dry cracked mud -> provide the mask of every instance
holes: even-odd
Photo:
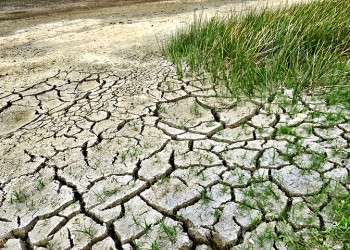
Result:
[[[159,55],[148,55],[142,58],[132,57],[127,67],[102,69],[85,68],[77,66],[63,67],[51,75],[40,80],[21,83],[21,78],[12,86],[0,86],[0,248],[11,249],[135,249],[139,246],[145,249],[203,249],[286,249],[286,244],[274,237],[262,237],[286,232],[308,237],[309,231],[315,228],[325,229],[332,224],[331,202],[338,195],[349,192],[350,150],[350,111],[338,106],[328,106],[318,92],[302,95],[296,105],[292,105],[292,94],[290,90],[282,90],[271,98],[237,100],[223,96],[219,87],[192,76],[179,80],[173,65]]]

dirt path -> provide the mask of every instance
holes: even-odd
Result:
[[[150,11],[154,7],[156,14],[136,14],[122,17],[111,9],[108,16],[101,18],[73,19],[41,23],[20,27],[0,38],[0,245],[7,249],[135,249],[139,246],[146,249],[197,249],[285,249],[285,244],[277,239],[277,233],[300,234],[306,238],[312,228],[327,227],[332,222],[331,193],[348,193],[350,125],[350,112],[338,107],[329,107],[319,96],[302,96],[296,106],[291,106],[291,93],[287,90],[268,102],[260,99],[241,102],[221,97],[217,88],[194,79],[178,80],[174,67],[159,55],[157,42],[193,18],[193,10],[202,8],[207,16],[248,7],[237,3],[225,4],[213,1],[208,3],[185,4],[189,10],[171,14],[161,12],[170,6],[152,3],[130,7]],[[245,3],[252,6],[263,6],[266,2],[257,1]],[[281,219],[282,214],[286,220],[286,225]]]

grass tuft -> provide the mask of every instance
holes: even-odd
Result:
[[[181,70],[184,62],[188,65],[192,73],[208,72],[214,84],[220,83],[223,90],[234,96],[245,94],[249,96],[256,96],[267,91],[273,93],[281,87],[286,87],[294,90],[294,97],[298,96],[300,91],[326,85],[344,85],[350,78],[350,16],[350,5],[348,0],[321,0],[305,4],[298,4],[291,6],[283,6],[275,11],[267,8],[259,11],[251,10],[246,14],[223,17],[214,17],[208,20],[198,18],[190,25],[180,30],[168,40],[162,48],[163,53],[176,65],[177,71]],[[184,71],[179,74],[184,75]]]

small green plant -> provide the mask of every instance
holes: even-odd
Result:
[[[297,136],[297,135],[293,128],[289,126],[285,125],[281,126],[277,129],[277,135],[286,135]]]
[[[48,241],[50,242],[48,242],[45,244],[45,248],[47,248],[49,250],[54,250],[54,248],[52,242]]]
[[[213,201],[212,197],[210,195],[208,190],[206,189],[205,189],[201,191],[200,196],[201,201],[205,204],[211,202],[209,201]]]
[[[253,217],[255,218],[251,218],[250,228],[251,227],[252,228],[256,228],[259,224],[261,220],[260,217]]]
[[[17,190],[19,191],[15,191],[11,196],[11,204],[13,204],[13,202],[20,203],[24,203],[26,202],[28,197],[27,196],[22,190]]]
[[[326,156],[323,154],[321,154],[313,153],[311,157],[311,164],[310,169],[315,170],[319,170],[319,168],[323,166],[325,164],[326,160]]]
[[[215,220],[219,220],[220,219],[222,215],[222,211],[218,208],[215,208],[213,212],[212,213],[212,214],[215,219]]]
[[[169,182],[170,181],[170,177],[166,176],[168,177],[164,177],[159,180],[159,185],[162,185]]]
[[[103,191],[104,196],[109,197],[110,197],[118,193],[119,191],[117,188],[109,189],[105,187],[104,186]]]
[[[194,100],[192,105],[190,106],[190,110],[191,114],[192,114],[196,117],[198,118],[202,116],[202,112],[200,111],[198,103]]]
[[[28,209],[31,211],[35,210],[36,202],[33,200],[32,199],[30,203],[27,203]]]
[[[155,239],[154,241],[152,241],[151,245],[150,250],[161,250],[159,246],[158,247],[158,243]]]
[[[228,185],[224,184],[222,184],[222,186],[220,188],[220,193],[222,194],[226,194],[230,192],[230,187]]]
[[[309,136],[310,135],[311,135],[313,131],[313,126],[307,126],[306,128],[305,126],[305,130]]]
[[[205,126],[208,127],[213,127],[215,125],[214,121],[210,121],[208,122],[207,122]]]
[[[124,162],[125,162],[127,156],[127,152],[125,151],[124,151],[120,154],[121,158],[121,161]]]
[[[140,243],[135,239],[133,239],[132,242],[132,248],[135,250],[141,250],[141,243]]]
[[[132,215],[132,220],[134,224],[135,225],[139,227],[142,227],[141,223],[138,218],[137,219],[133,213]]]
[[[164,222],[163,220],[160,225],[160,227],[162,231],[171,242],[171,243],[175,243],[177,239],[177,230],[176,226],[167,226]]]
[[[92,226],[93,225],[88,226],[84,225],[85,226],[79,229],[74,230],[75,232],[80,233],[86,235],[91,239],[94,237],[94,232]]]
[[[144,219],[144,223],[143,230],[144,228],[144,232],[148,237],[148,234],[151,228],[151,225],[149,224],[147,224],[146,219]]]
[[[343,113],[339,111],[340,112],[334,113],[327,113],[326,117],[326,121],[330,124],[333,124],[340,121],[344,118],[344,114]]]
[[[263,247],[265,242],[267,241],[271,243],[272,244],[273,244],[273,239],[275,238],[274,233],[272,228],[269,227],[265,229],[263,233],[257,235],[257,237],[259,244],[260,247]],[[272,249],[272,245],[271,247],[271,248],[268,249]]]
[[[44,189],[46,185],[43,179],[40,179],[38,182],[37,189],[40,191]]]
[[[166,109],[165,106],[160,105],[158,109],[158,112],[161,113],[166,113]]]

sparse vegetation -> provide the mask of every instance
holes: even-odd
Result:
[[[283,241],[283,242],[287,243],[288,248],[300,250],[305,249],[334,249],[330,246],[335,246],[340,247],[337,249],[350,249],[350,193],[342,196],[334,200],[333,200],[331,208],[334,219],[334,223],[332,223],[329,227],[325,228],[317,229],[311,229],[308,231],[308,235],[303,235],[307,238],[301,236],[294,233],[281,233],[278,237],[278,239]]]

